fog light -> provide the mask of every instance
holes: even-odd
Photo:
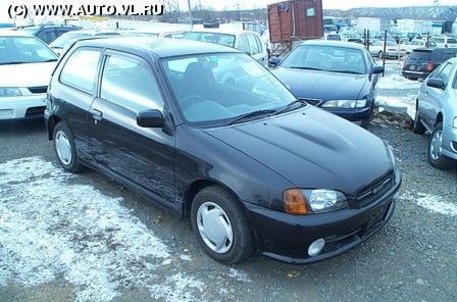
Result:
[[[308,251],[309,256],[315,256],[319,254],[321,252],[325,245],[325,239],[321,238],[316,240],[309,246]]]

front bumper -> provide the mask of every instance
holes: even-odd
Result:
[[[43,113],[45,109],[46,103],[46,94],[35,94],[35,95],[12,97],[0,97],[0,120],[24,119],[43,118]]]
[[[263,255],[285,262],[295,264],[306,264],[321,261],[336,256],[349,250],[360,244],[378,231],[392,216],[395,206],[395,194],[400,190],[401,178],[399,172],[393,187],[375,201],[364,207],[358,209],[354,208],[319,214],[309,215],[292,215],[251,204],[246,204],[256,236],[258,248]],[[307,252],[310,244],[320,238],[325,238],[326,245],[319,255],[310,257]]]

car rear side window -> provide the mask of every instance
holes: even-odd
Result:
[[[106,61],[102,77],[100,97],[135,112],[137,112],[148,109],[157,109],[162,110],[164,103],[156,79],[151,70],[148,64],[141,59],[126,57],[115,55],[109,55]]]
[[[80,48],[73,52],[65,64],[60,75],[60,81],[65,84],[72,87],[87,93],[92,94],[94,91],[99,60],[101,54],[99,50],[86,48]]]
[[[247,35],[249,43],[251,48],[252,54],[257,54],[262,52],[262,49],[257,37],[252,34],[248,34],[250,35]]]

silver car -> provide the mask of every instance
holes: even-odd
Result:
[[[6,32],[0,32],[0,120],[4,120],[28,118],[43,118],[47,88],[58,57],[47,45],[36,37],[14,32]]]
[[[416,106],[417,107],[413,129],[415,133],[422,134],[427,130],[432,133],[429,144],[428,153],[428,158],[432,166],[441,169],[445,169],[454,167],[457,159],[457,64],[457,58],[452,58],[442,64],[430,74],[421,86],[419,90]]]

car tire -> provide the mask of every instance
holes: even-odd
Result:
[[[426,129],[424,125],[422,123],[419,118],[419,113],[417,109],[416,108],[416,112],[413,125],[413,132],[421,135],[425,133]]]
[[[381,59],[383,59],[384,56],[382,51],[381,50],[378,54],[378,58]]]
[[[428,154],[428,160],[432,166],[438,169],[447,170],[453,168],[454,161],[442,154],[442,130],[443,126],[440,122],[434,129],[430,137],[429,143]]]
[[[253,252],[255,248],[254,237],[245,212],[239,200],[231,193],[218,186],[211,186],[205,188],[198,192],[193,201],[191,209],[191,218],[192,228],[197,240],[207,254],[214,259],[225,264],[233,264],[241,262],[247,259]]]
[[[74,137],[71,131],[68,126],[65,122],[59,122],[54,129],[53,138],[54,148],[59,164],[67,171],[74,173],[82,172],[85,168],[79,161],[77,153],[74,142]]]

